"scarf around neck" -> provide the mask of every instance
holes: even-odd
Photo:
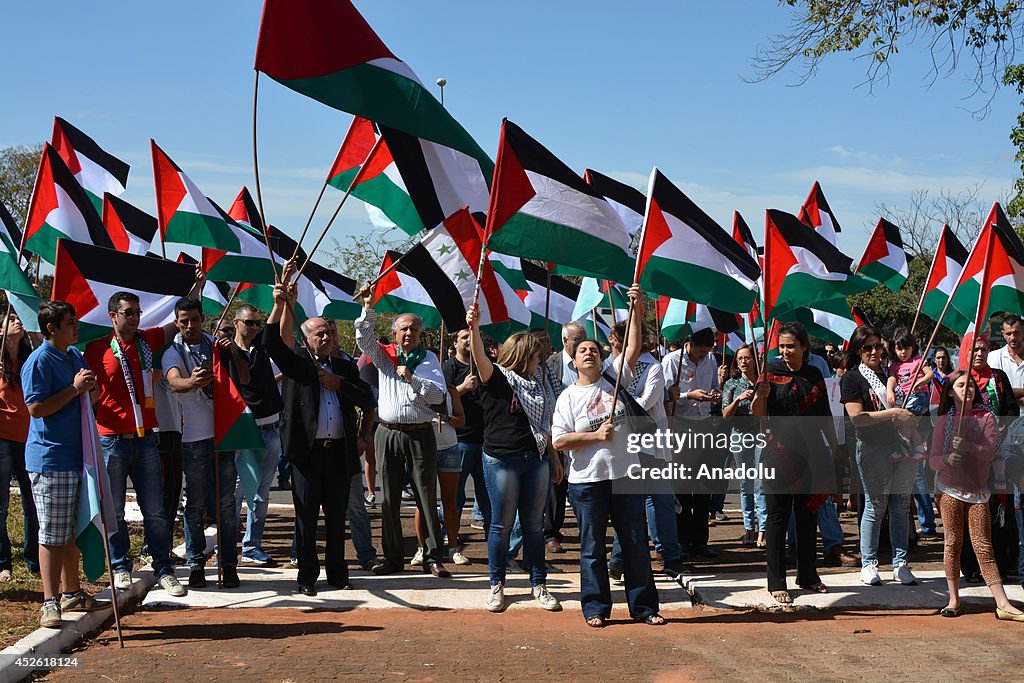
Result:
[[[886,386],[879,377],[877,373],[862,362],[857,369],[867,382],[878,400],[879,404],[882,409],[887,409],[891,407],[886,398]]]
[[[389,344],[387,345],[381,345],[383,349],[388,356],[397,367],[403,365],[407,367],[410,373],[414,373],[419,364],[423,361],[426,355],[426,350],[421,344],[406,355],[397,344]]]
[[[137,435],[141,437],[145,432],[143,416],[142,412],[143,408],[152,409],[154,405],[152,352],[144,338],[136,332],[135,339],[135,344],[140,361],[142,381],[142,394],[139,396],[124,344],[116,334],[111,335],[110,348],[122,371],[132,405],[136,431]]]

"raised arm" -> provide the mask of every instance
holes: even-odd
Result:
[[[643,317],[644,313],[643,292],[638,283],[634,283],[630,288],[628,294],[632,304],[631,309],[631,316],[628,324],[629,332],[623,351],[625,362],[631,370],[635,370],[637,361],[642,352],[643,342]]]
[[[479,377],[481,382],[485,384],[489,382],[494,372],[494,366],[490,359],[486,354],[483,344],[482,337],[479,328],[479,319],[480,315],[478,306],[474,303],[467,312],[466,320],[471,332],[471,351],[473,359],[476,363]]]

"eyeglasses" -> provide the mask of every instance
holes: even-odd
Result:
[[[140,309],[136,310],[132,309],[121,311],[117,311],[118,314],[126,318],[140,318],[143,311]]]
[[[259,320],[244,320],[236,319],[235,322],[240,322],[244,324],[248,328],[257,328],[262,327],[263,323]]]

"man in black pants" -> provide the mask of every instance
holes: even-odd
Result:
[[[301,325],[306,347],[301,351],[289,349],[282,340],[281,329],[290,325],[296,292],[293,286],[275,285],[274,307],[268,319],[264,340],[266,349],[283,373],[282,444],[292,464],[292,494],[295,511],[299,591],[305,595],[315,595],[320,568],[316,543],[316,531],[321,507],[324,513],[326,532],[326,575],[328,584],[339,589],[351,589],[345,557],[345,518],[352,475],[359,471],[359,449],[364,435],[360,432],[355,407],[368,411],[374,407],[372,389],[361,380],[355,363],[332,357],[333,344],[328,323],[322,318],[310,318]],[[287,283],[288,269],[281,278]]]

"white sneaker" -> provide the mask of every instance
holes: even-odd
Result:
[[[130,572],[122,570],[114,571],[114,585],[117,590],[130,590],[132,585],[132,577]]]
[[[159,585],[166,591],[168,595],[175,597],[181,597],[186,594],[186,590],[174,575],[168,574],[160,578]]]
[[[417,548],[416,552],[413,557],[410,563],[411,566],[417,566],[422,567],[424,562],[424,548]]]
[[[879,575],[876,565],[867,565],[862,568],[860,574],[860,579],[863,584],[868,585],[881,585],[882,582]]]
[[[548,591],[545,584],[541,584],[533,587],[532,592],[535,598],[546,611],[560,611],[562,608],[560,602],[552,595]]]
[[[453,549],[451,555],[451,560],[454,564],[463,566],[472,564],[470,560],[462,552],[462,545]]]
[[[491,612],[499,612],[503,610],[505,606],[504,588],[503,584],[499,583],[491,586],[490,594],[485,602],[486,609]]]
[[[903,585],[917,585],[917,579],[912,573],[907,564],[901,564],[893,568],[893,581],[901,583]]]

